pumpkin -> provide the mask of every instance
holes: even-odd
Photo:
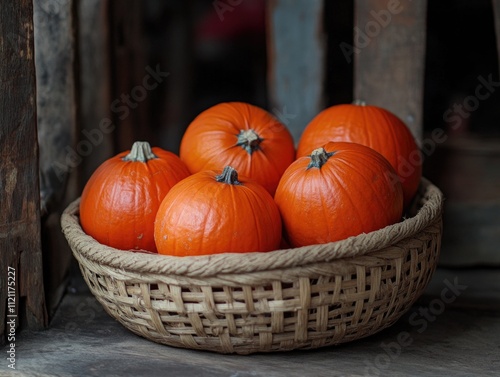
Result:
[[[330,141],[340,141],[353,142],[365,145],[374,149],[385,157],[391,164],[397,172],[397,177],[403,185],[405,207],[409,205],[417,190],[422,176],[422,156],[413,136],[407,126],[395,115],[389,111],[379,107],[366,105],[363,101],[356,101],[352,104],[335,105],[324,110],[311,120],[304,130],[297,147],[297,157],[305,156],[311,153],[313,149]]]
[[[190,174],[187,168],[177,155],[157,147],[152,148],[148,143],[139,141],[134,143],[131,150],[119,154],[107,160],[98,167],[86,184],[81,197],[80,208],[80,219],[83,230],[99,242],[118,249],[129,250],[144,250],[156,252],[156,247],[154,241],[154,221],[159,205],[172,186]]]
[[[403,207],[403,193],[401,183],[391,179],[394,170],[387,160],[377,152],[370,148],[356,143],[340,142],[330,143],[314,150],[311,155],[298,158],[284,173],[276,190],[275,199],[282,217],[284,229],[290,244],[294,247],[331,242],[373,231],[395,223],[401,219]]]
[[[246,176],[256,181],[262,185],[273,195],[282,174],[288,166],[295,158],[295,151],[293,138],[287,128],[268,112],[259,107],[241,102],[230,102],[218,104],[200,113],[187,127],[180,144],[180,157],[186,164],[192,174],[204,170],[219,170],[228,164],[237,170],[242,176]]]
[[[259,251],[264,252],[278,249],[280,245],[282,224],[277,206],[270,194],[258,183],[243,177],[238,177],[237,171],[227,165],[219,175],[217,171],[202,171],[187,178],[175,185],[165,197],[161,204],[156,216],[154,234],[159,253],[176,256],[189,256],[233,252],[238,253]]]

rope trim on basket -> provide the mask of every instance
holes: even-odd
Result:
[[[80,254],[78,259],[83,258],[98,264],[115,268],[119,270],[131,270],[137,273],[170,274],[195,278],[213,276],[221,274],[236,274],[296,267],[365,255],[370,252],[383,249],[414,235],[430,225],[440,221],[442,210],[443,196],[439,189],[423,177],[415,203],[415,215],[398,223],[373,232],[326,244],[307,246],[297,248],[280,250],[264,253],[229,253],[190,257],[176,257],[161,255],[132,252],[120,250],[101,244],[91,237],[84,233],[80,225],[78,216],[80,199],[74,200],[62,214],[61,220],[62,230],[74,252]]]

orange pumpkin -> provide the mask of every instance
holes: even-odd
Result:
[[[339,240],[376,230],[397,222],[401,219],[403,207],[403,193],[400,181],[390,179],[394,170],[387,160],[377,152],[370,148],[356,143],[340,142],[330,143],[313,151],[311,155],[298,158],[284,173],[275,194],[275,200],[279,208],[288,240],[293,247],[330,242]]]
[[[293,139],[287,128],[268,112],[256,106],[240,102],[230,102],[216,105],[200,113],[191,123],[186,130],[180,145],[180,156],[192,173],[204,170],[219,170],[229,164],[238,171],[241,175],[249,177],[262,185],[273,195],[282,174],[288,166],[295,158],[295,152]]]
[[[139,249],[156,252],[156,247],[154,241],[154,220],[159,206],[164,197],[173,185],[189,175],[189,171],[177,155],[157,147],[153,148],[146,142],[135,142],[131,150],[119,154],[107,160],[98,167],[85,186],[82,195],[80,205],[80,219],[83,230],[102,244],[125,250]]]
[[[280,245],[282,225],[278,209],[270,194],[258,183],[238,176],[237,171],[227,165],[219,176],[216,171],[205,171],[197,173],[178,183],[165,197],[158,210],[155,222],[155,241],[160,254],[179,256],[187,256],[211,254],[226,252],[264,252],[278,249]]]
[[[311,153],[313,149],[330,141],[344,141],[362,144],[374,149],[385,157],[395,169],[403,187],[405,208],[410,202],[418,189],[422,174],[422,156],[413,136],[409,129],[397,116],[385,109],[374,106],[368,106],[359,100],[352,104],[345,104],[332,106],[319,113],[307,126],[304,130],[297,147],[297,157],[305,156]]]

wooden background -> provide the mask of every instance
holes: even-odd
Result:
[[[21,324],[36,329],[45,327],[61,299],[73,259],[59,228],[59,215],[66,205],[80,193],[84,183],[100,163],[117,152],[128,149],[134,140],[144,139],[175,152],[185,128],[194,115],[215,102],[226,100],[244,100],[265,107],[288,126],[297,140],[308,121],[325,106],[358,98],[389,109],[406,121],[418,141],[424,139],[424,98],[428,42],[428,5],[426,1],[400,1],[395,9],[389,0],[360,0],[333,2],[302,0],[178,2],[126,0],[127,7],[119,0],[19,0],[0,2],[0,296],[0,334],[5,332],[7,267],[15,267],[17,272],[17,308]],[[492,31],[500,42],[500,0],[480,3],[490,8]],[[155,82],[155,90],[146,89]],[[498,80],[498,64],[494,73]],[[498,159],[498,148],[493,155]]]

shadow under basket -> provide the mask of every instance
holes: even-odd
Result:
[[[315,348],[347,342],[371,335],[393,324],[408,310],[425,289],[436,267],[441,242],[443,197],[439,189],[423,178],[410,215],[398,223],[380,230],[332,243],[261,253],[230,253],[193,257],[175,257],[118,250],[101,244],[83,232],[78,217],[79,199],[72,203],[65,211],[61,219],[63,231],[78,262],[84,278],[93,294],[109,314],[134,333],[156,342],[172,346],[225,353],[245,354]]]

